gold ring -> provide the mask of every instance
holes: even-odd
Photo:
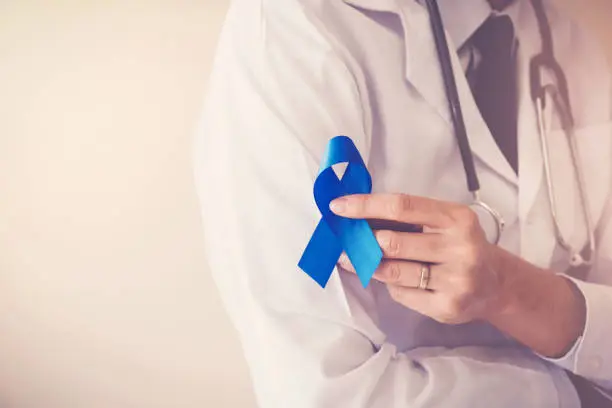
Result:
[[[431,266],[428,264],[423,263],[422,265],[421,263],[420,279],[419,286],[418,284],[418,289],[423,290],[428,290],[428,288],[431,276]]]

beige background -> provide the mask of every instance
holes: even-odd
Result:
[[[222,0],[112,1],[54,1],[0,0],[0,406],[4,408],[253,407],[252,394],[237,340],[223,312],[201,255],[201,232],[191,176],[189,149],[216,38],[227,2]],[[605,38],[612,39],[612,32],[606,33],[612,5],[608,0],[565,0]]]

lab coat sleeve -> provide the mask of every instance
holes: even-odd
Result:
[[[586,319],[585,328],[582,335],[566,356],[556,360],[548,360],[558,365],[590,380],[601,387],[612,395],[612,348],[609,343],[612,336],[612,326],[609,321],[612,313],[612,194],[608,200],[607,208],[604,213],[598,241],[599,247],[597,261],[590,276],[594,278],[592,283],[565,276],[573,281],[584,297],[586,305]]]
[[[320,216],[312,198],[312,187],[321,155],[328,139],[339,134],[351,136],[366,159],[369,153],[368,118],[353,76],[323,36],[305,19],[302,10],[291,0],[284,0],[269,8],[264,0],[235,0],[229,12],[218,48],[195,150],[195,172],[203,219],[206,258],[226,308],[238,332],[261,408],[394,408],[448,406],[462,407],[574,407],[560,390],[572,388],[562,370],[524,350],[503,348],[468,347],[455,349],[423,348],[400,354],[378,328],[370,291],[362,289],[355,277],[334,273],[326,289],[322,289],[296,266]]]
[[[612,314],[612,174],[608,174],[607,202],[597,228],[598,252],[596,262],[591,271],[587,282],[569,277],[583,294],[585,299],[587,312],[585,329],[582,336],[567,355],[557,360],[548,360],[560,366],[586,378],[612,393],[612,325],[610,321]],[[572,50],[580,50],[581,55],[573,57],[575,63],[567,68],[577,70],[570,77],[579,82],[574,91],[574,100],[581,101],[573,104],[577,117],[588,123],[596,123],[600,129],[590,136],[599,138],[601,146],[612,146],[612,84],[609,65],[606,60],[604,51],[597,40],[591,34],[576,26],[572,32],[576,46]],[[591,195],[595,192],[602,192],[605,198],[605,185],[592,185],[589,190]],[[586,182],[592,182],[598,179],[591,176]],[[612,151],[609,151],[608,161],[612,156]]]
[[[567,278],[573,281],[584,297],[586,305],[586,322],[583,334],[568,354],[559,360],[548,360],[558,365],[590,380],[609,392],[612,398],[612,348],[609,343],[612,336],[612,327],[610,320],[612,313],[612,194],[609,195],[607,206],[602,218],[597,241],[599,244],[597,260],[590,274],[590,281],[586,282],[568,276]]]
[[[570,370],[576,374],[585,377],[606,390],[612,392],[612,348],[609,343],[612,336],[612,326],[609,319],[612,315],[612,287],[606,285],[586,282],[570,278],[575,283],[582,293],[586,301],[587,315],[585,329],[581,337],[570,353],[571,357],[559,360],[559,365]],[[612,262],[608,259],[609,267],[612,267]]]

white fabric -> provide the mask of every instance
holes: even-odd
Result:
[[[335,272],[324,291],[296,265],[320,217],[312,196],[312,187],[325,145],[331,137],[342,134],[353,138],[371,170],[375,192],[398,192],[469,203],[461,160],[455,142],[426,11],[414,0],[234,0],[222,33],[196,146],[195,169],[205,229],[205,249],[213,274],[228,311],[240,335],[260,406],[270,408],[535,407],[579,407],[577,396],[560,365],[540,358],[486,324],[444,326],[392,302],[383,286],[373,283],[364,291],[355,277]],[[539,266],[562,272],[568,267],[567,256],[556,244],[542,174],[542,162],[529,89],[528,60],[539,50],[540,38],[529,2],[517,1],[508,11],[518,32],[520,73],[519,178],[506,162],[479,113],[455,54],[454,61],[463,108],[482,186],[482,198],[502,213],[508,224],[500,245]],[[610,79],[602,56],[580,29],[549,7],[558,56],[568,75],[579,139],[594,220],[599,222],[610,193]],[[612,338],[612,327],[607,321],[612,311],[612,275],[612,231],[606,230],[599,266],[591,275],[592,283],[579,285],[588,301],[588,326],[567,367],[607,388],[612,388],[612,355],[606,339]],[[586,242],[574,185],[566,173],[569,158],[563,139],[553,127],[551,137],[554,172],[563,181],[559,197],[564,230],[576,245]],[[471,7],[467,1],[444,2],[444,7]]]

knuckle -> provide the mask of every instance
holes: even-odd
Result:
[[[404,196],[397,194],[392,195],[388,202],[388,214],[391,219],[399,219],[402,215],[404,211]]]
[[[399,303],[403,303],[405,299],[406,293],[401,287],[392,285],[388,285],[388,290],[391,298],[395,301]]]
[[[390,282],[395,283],[399,283],[402,279],[402,272],[399,264],[395,262],[391,262],[386,265],[386,273],[385,271],[386,276]]]
[[[427,249],[433,253],[438,254],[444,253],[447,250],[448,246],[448,241],[447,243],[443,236],[441,237],[435,237],[435,239],[431,239],[427,244]]]
[[[415,210],[415,202],[413,198],[411,196],[407,195],[402,195],[398,198],[400,199],[401,209],[403,213],[406,212],[411,212]]]
[[[477,215],[470,207],[466,206],[458,206],[453,210],[452,217],[458,225],[465,228],[469,230],[473,229],[475,226],[479,225],[479,220]]]
[[[382,249],[390,256],[398,255],[400,251],[400,244],[398,239],[396,233],[389,231],[380,231],[378,234],[378,240],[381,245]]]
[[[387,210],[390,218],[396,220],[401,220],[405,215],[407,213],[414,211],[415,207],[415,203],[413,198],[411,196],[402,194],[395,194],[390,197],[388,202],[388,206]]]
[[[398,287],[392,285],[388,285],[388,291],[390,296],[393,300],[398,301],[398,299],[400,296]]]

